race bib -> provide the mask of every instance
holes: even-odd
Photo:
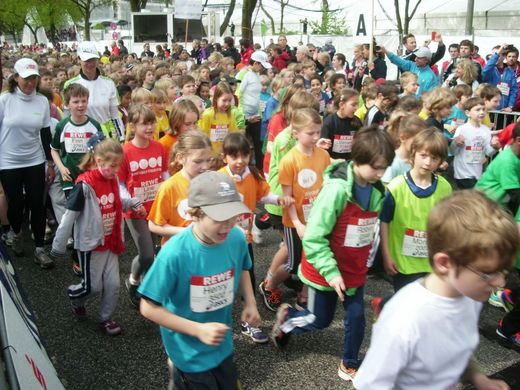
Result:
[[[352,135],[335,135],[334,138],[333,142],[332,151],[338,153],[350,153],[352,149],[352,144],[354,136]]]
[[[140,187],[135,187],[134,190],[134,196],[140,200],[143,203],[154,200],[158,191],[160,184],[161,183],[154,183],[152,184],[144,185]]]
[[[108,236],[112,234],[114,224],[116,215],[116,211],[109,213],[104,213],[103,216],[103,224],[104,236]]]
[[[344,245],[346,247],[351,247],[358,248],[367,246],[372,244],[374,238],[375,228],[377,221],[377,217],[372,218],[361,218],[352,221],[353,223],[347,225],[345,236]]]
[[[312,208],[312,204],[313,204],[311,200],[307,198],[304,198],[302,206],[304,217],[305,222],[307,222]]]
[[[457,128],[462,125],[466,123],[465,122],[463,119],[459,118],[454,118],[453,117],[452,124],[455,128]]]
[[[228,134],[228,126],[226,125],[213,125],[211,126],[210,137],[210,141],[213,142],[222,142],[227,134]]]
[[[509,84],[502,82],[498,84],[497,87],[500,91],[503,96],[509,96],[510,90]]]
[[[234,268],[230,270],[210,276],[192,276],[190,283],[190,306],[192,311],[198,313],[210,312],[218,310],[232,304],[234,293]]]
[[[84,154],[88,152],[87,143],[88,139],[91,137],[92,133],[82,133],[64,132],[64,141],[65,151],[68,153],[79,153]]]
[[[464,160],[466,163],[473,164],[482,164],[484,160],[484,151],[482,146],[471,145],[467,145],[465,148],[464,155]]]
[[[403,241],[402,250],[402,255],[411,257],[424,258],[428,257],[427,242],[427,232],[411,229],[406,229]]]

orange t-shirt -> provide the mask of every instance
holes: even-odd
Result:
[[[166,134],[157,141],[164,147],[164,148],[167,153],[168,156],[170,156],[171,150],[173,146],[177,141],[177,136],[170,134]]]
[[[189,180],[184,177],[180,171],[161,184],[155,200],[148,215],[148,219],[157,225],[167,225],[183,227],[188,226],[191,222],[186,212],[188,205],[188,196]],[[169,237],[163,237],[161,241],[161,245],[165,244]]]
[[[326,151],[318,147],[314,148],[312,155],[308,156],[299,150],[298,146],[294,146],[280,161],[279,178],[280,185],[292,186],[292,196],[295,200],[295,206],[300,221],[305,225],[308,218],[313,201],[317,196],[321,188],[323,181],[323,172],[330,163],[330,157]],[[284,208],[282,219],[284,226],[294,228],[294,225],[289,217],[288,208]]]
[[[242,196],[242,202],[252,211],[249,213],[240,215],[237,219],[237,226],[241,228],[245,232],[248,243],[252,243],[252,234],[251,232],[256,205],[258,201],[269,194],[270,190],[268,183],[264,180],[257,180],[251,172],[241,179],[238,175],[233,175],[227,166],[225,166],[218,171],[224,173],[233,178],[238,191]]]

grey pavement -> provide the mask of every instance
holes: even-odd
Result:
[[[21,280],[35,311],[42,340],[64,386],[68,389],[165,389],[168,381],[165,355],[157,326],[143,318],[130,304],[124,284],[124,278],[128,275],[135,248],[130,236],[126,231],[126,252],[120,258],[121,280],[120,301],[114,317],[123,327],[123,335],[112,338],[101,333],[96,327],[98,300],[87,302],[89,320],[80,323],[71,313],[66,291],[68,285],[79,282],[79,278],[73,275],[69,261],[61,261],[53,270],[42,270],[32,262],[32,257],[12,258],[17,273]],[[240,334],[238,326],[234,327],[235,357],[244,389],[319,389],[354,388],[336,375],[343,342],[342,308],[338,307],[334,321],[329,328],[318,333],[301,335],[292,338],[285,353],[280,352],[270,343],[266,345],[255,345],[251,340]],[[520,389],[520,352],[503,345],[493,331],[504,312],[500,309],[486,305],[483,311],[480,326],[482,337],[476,356],[484,372],[490,375],[495,374],[509,382],[512,388]],[[263,245],[255,245],[255,261],[257,280],[262,280],[279,241],[275,232],[268,230]],[[367,323],[366,334],[362,349],[363,354],[369,344],[372,314],[370,308],[371,297],[392,293],[390,284],[381,279],[370,278],[366,287],[365,296]],[[257,295],[258,306],[263,320],[262,328],[269,332],[274,322],[275,314],[266,310]],[[295,295],[287,292],[283,300],[294,304]],[[26,253],[32,253],[32,244],[28,243]],[[236,304],[236,317],[240,312],[238,299]]]

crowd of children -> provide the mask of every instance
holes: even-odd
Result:
[[[292,336],[329,327],[339,298],[344,308],[344,346],[337,374],[360,389],[384,388],[450,388],[464,376],[480,388],[506,386],[479,373],[471,362],[478,341],[477,322],[483,302],[489,301],[509,312],[497,326],[498,337],[516,345],[520,344],[519,291],[505,283],[505,274],[513,265],[520,239],[516,221],[520,221],[520,123],[504,131],[491,122],[490,112],[498,107],[504,92],[492,85],[460,82],[419,92],[418,76],[411,65],[400,76],[400,84],[363,74],[361,61],[352,72],[344,55],[336,52],[332,68],[310,57],[291,62],[291,54],[277,45],[271,48],[272,59],[262,50],[251,51],[241,65],[217,52],[190,60],[165,61],[145,56],[139,61],[117,58],[100,65],[89,41],[78,47],[79,62],[31,62],[43,93],[47,90],[52,133],[51,154],[58,176],[49,190],[57,225],[50,258],[66,258],[68,246],[81,280],[67,288],[73,314],[83,321],[87,316],[85,300],[100,293],[99,327],[109,336],[119,335],[123,328],[112,319],[119,298],[119,256],[126,249],[122,234],[126,225],[138,251],[124,280],[132,305],[161,328],[161,336],[169,358],[171,379],[175,388],[239,389],[240,385],[233,357],[231,313],[239,286],[243,310],[238,328],[255,343],[268,342],[256,304],[255,291],[268,310],[278,313],[270,336],[278,348],[284,349]],[[359,355],[365,332],[364,287],[373,261],[391,277],[395,294],[371,301],[377,321],[365,361]],[[280,233],[280,243],[264,278],[257,279],[253,244],[261,243],[262,230],[271,227]],[[0,194],[0,216],[7,244],[14,244],[5,211],[13,200]],[[113,106],[100,106],[100,89],[113,92],[119,95],[118,119],[113,119]],[[10,107],[0,97],[0,155],[6,151],[4,115]],[[15,86],[23,96],[24,79],[14,62],[3,66],[13,65]],[[294,307],[284,301],[282,283],[297,293]],[[455,332],[464,336],[452,344],[449,333],[465,324]],[[405,64],[392,53],[392,62]],[[459,73],[470,65],[460,62]],[[103,124],[94,118],[98,110]],[[85,82],[84,71],[93,77]]]

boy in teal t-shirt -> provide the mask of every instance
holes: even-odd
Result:
[[[260,320],[248,272],[251,264],[245,236],[235,225],[237,216],[251,211],[240,201],[240,196],[231,177],[220,172],[206,172],[191,180],[188,196],[188,213],[193,217],[193,224],[181,233],[171,238],[161,250],[138,290],[142,297],[140,309],[143,316],[160,325],[162,340],[169,358],[173,362],[172,373],[174,388],[188,388],[203,383],[209,388],[228,389],[239,389],[238,374],[233,362],[232,319],[233,300],[240,284],[244,304],[241,319],[255,326]]]

